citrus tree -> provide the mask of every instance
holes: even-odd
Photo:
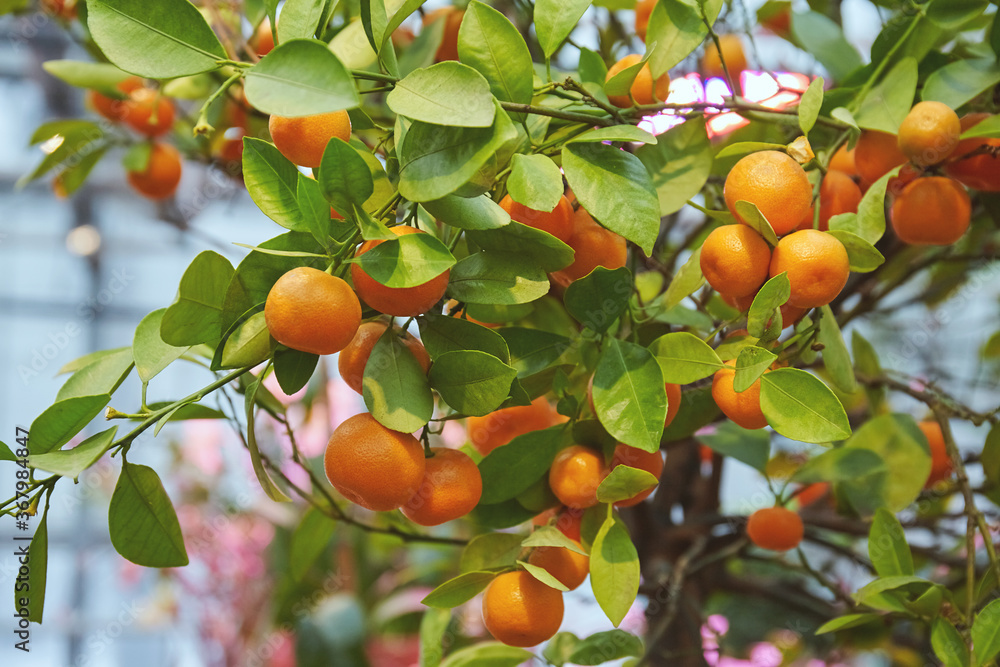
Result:
[[[711,0],[521,0],[425,10],[420,0],[190,2],[186,0],[43,2],[94,53],[94,61],[50,61],[46,72],[87,91],[91,116],[41,124],[30,140],[50,148],[28,180],[50,176],[58,194],[72,196],[98,161],[119,155],[132,188],[152,200],[173,197],[185,163],[208,160],[227,167],[281,232],[250,250],[238,265],[207,249],[179,277],[177,298],[139,321],[131,346],[88,354],[61,369],[70,376],[52,403],[1,456],[17,471],[17,495],[0,506],[4,514],[41,517],[30,546],[30,596],[16,596],[14,612],[39,624],[43,620],[48,510],[52,495],[106,456],[122,462],[107,516],[111,543],[129,562],[159,569],[187,565],[185,537],[156,469],[128,461],[140,435],[184,419],[224,419],[238,427],[263,493],[274,503],[290,503],[300,521],[276,567],[287,580],[275,616],[295,626],[294,604],[332,563],[321,557],[335,533],[350,533],[395,549],[428,546],[444,556],[419,621],[422,665],[520,665],[540,643],[549,664],[698,664],[779,630],[794,631],[784,657],[849,657],[872,646],[909,651],[907,659],[958,666],[992,664],[1000,649],[1000,564],[994,546],[1000,443],[996,412],[964,404],[935,380],[901,371],[898,346],[868,341],[888,298],[909,288],[930,309],[952,300],[995,312],[996,306],[961,291],[995,252],[1000,208],[1000,17],[987,0],[875,2],[885,25],[864,58],[844,38],[840,3],[815,1],[793,13],[790,2],[766,2],[754,18],[743,4]],[[752,98],[746,48],[760,29],[812,56],[816,73],[784,103]],[[368,409],[335,427],[322,457],[301,453],[286,394],[309,410],[336,354],[338,373]],[[644,638],[618,629],[582,638],[560,631],[566,592],[588,579],[599,607],[616,628],[639,599],[649,624]],[[162,370],[173,365],[208,367],[213,380],[176,400],[146,401]],[[725,97],[673,100],[671,83],[696,68],[726,83]],[[737,509],[719,503],[723,471],[743,466],[760,480]],[[480,595],[485,633],[467,632],[451,611]],[[740,629],[709,646],[704,631],[709,614],[724,614]],[[259,445],[260,416],[290,442],[289,455]],[[441,434],[457,422],[465,429],[462,448],[445,447]],[[142,385],[140,396],[116,392],[133,373]],[[984,360],[998,355],[997,335],[985,332]],[[733,134],[712,129],[720,117],[737,122]],[[396,578],[402,589],[427,577]],[[900,397],[921,406],[902,413]]]

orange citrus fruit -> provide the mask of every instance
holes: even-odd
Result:
[[[561,592],[539,581],[524,570],[502,573],[494,579],[485,590],[482,601],[482,613],[485,627],[496,639],[510,646],[523,647],[534,646],[554,636],[561,624],[564,612],[564,604]]]
[[[635,10],[635,24],[634,22],[635,31],[639,38],[645,41],[647,33],[648,25],[652,12],[658,0],[640,0],[636,3]]]
[[[578,542],[581,542],[581,528],[584,511],[579,509],[565,507],[560,510],[556,516],[555,526],[558,530],[571,539]]]
[[[319,168],[323,154],[330,140],[337,138],[347,142],[351,134],[351,122],[347,111],[336,111],[327,113],[295,117],[271,116],[268,125],[271,138],[276,148],[288,159],[295,164],[303,167]]]
[[[609,469],[613,470],[617,466],[622,465],[643,470],[650,473],[659,480],[664,467],[663,457],[660,451],[650,452],[622,444],[617,444]],[[638,504],[647,498],[654,490],[655,486],[638,493],[629,499],[616,502],[616,507],[630,507]]]
[[[157,91],[149,88],[141,87],[131,91],[124,104],[123,115],[124,122],[136,131],[149,137],[159,137],[169,132],[172,128],[175,114],[173,103]]]
[[[667,412],[664,425],[665,428],[671,424],[679,411],[681,403],[681,385],[672,383],[665,383],[665,389],[668,401],[667,408]]]
[[[958,115],[948,105],[935,101],[922,101],[913,106],[899,127],[897,142],[901,153],[905,155],[916,165],[926,167],[942,161],[956,148],[962,129]]]
[[[152,144],[147,164],[143,171],[128,171],[127,179],[131,186],[144,196],[154,200],[161,200],[169,197],[174,194],[180,181],[182,172],[182,159],[180,153],[173,145],[157,142]]]
[[[725,368],[718,370],[713,377],[711,393],[714,400],[723,413],[736,424],[747,429],[759,429],[767,425],[767,421],[761,410],[760,403],[760,379],[755,380],[753,384],[743,392],[737,393],[734,388],[735,370],[736,360],[728,360]]]
[[[348,500],[373,511],[387,511],[400,508],[410,500],[421,486],[426,468],[423,448],[413,435],[392,430],[382,425],[369,413],[360,413],[347,419],[335,429],[326,448],[324,464],[327,477],[335,489]]]
[[[830,482],[816,482],[808,485],[796,493],[795,497],[798,502],[800,508],[804,508],[812,505],[830,494]]]
[[[804,525],[798,514],[783,507],[770,507],[755,511],[748,519],[746,531],[751,542],[762,548],[775,551],[785,551],[795,548],[802,540],[804,533]]]
[[[114,122],[122,122],[127,112],[126,99],[116,99],[105,95],[95,90],[89,90],[87,94],[88,101],[95,111],[105,118]],[[144,86],[143,81],[139,77],[131,76],[115,85],[118,90],[126,95]]]
[[[932,486],[938,482],[949,478],[954,470],[946,445],[940,424],[936,421],[923,421],[918,423],[918,426],[928,441],[931,457],[931,470],[925,484],[926,488]]]
[[[859,176],[855,162],[855,149],[848,149],[846,144],[842,144],[831,158],[828,167],[829,170],[841,172],[853,178]]]
[[[290,348],[318,355],[330,354],[340,351],[351,342],[361,322],[361,309],[356,295],[344,280],[314,268],[298,267],[283,274],[272,287],[265,302],[265,320],[271,336],[280,343]]]
[[[338,368],[341,376],[345,383],[357,393],[362,394],[364,371],[374,346],[389,326],[384,322],[376,321],[362,323],[351,341],[338,355]],[[428,353],[420,341],[407,332],[401,340],[403,344],[413,355],[425,373],[429,370],[431,362]]]
[[[917,179],[905,186],[893,203],[890,216],[892,226],[897,236],[906,243],[917,245],[949,245],[961,238],[969,227],[971,212],[971,199],[960,183],[950,178],[932,176]]]
[[[510,195],[505,195],[498,204],[510,215],[512,220],[549,233],[564,243],[568,242],[573,233],[573,217],[574,213],[571,205],[565,196],[561,196],[555,208],[549,212],[532,209],[513,200]]]
[[[274,37],[269,18],[265,17],[258,27],[254,35],[251,39],[251,44],[254,48],[256,53],[259,57],[263,57],[269,53],[274,47]]]
[[[473,510],[478,503],[482,493],[482,479],[478,468],[472,458],[460,450],[438,447],[430,449],[433,455],[425,460],[425,471],[419,489],[400,509],[407,518],[421,526],[435,526],[464,516]]]
[[[599,451],[580,445],[573,445],[558,453],[549,471],[549,484],[556,497],[565,505],[572,508],[583,509],[597,504],[596,490],[606,475],[604,459]]]
[[[599,225],[586,210],[581,207],[573,215],[573,231],[567,243],[574,251],[574,258],[571,264],[549,275],[555,284],[566,287],[574,281],[587,275],[599,266],[611,269],[625,267],[627,259],[627,245],[623,237]]]
[[[862,198],[862,194],[858,185],[846,174],[840,171],[830,170],[823,178],[819,195],[820,209],[818,229],[826,232],[829,228],[829,221],[833,216],[845,213],[856,213]],[[813,229],[813,210],[811,209],[798,229]]]
[[[721,226],[715,229],[707,236],[701,248],[700,259],[701,271],[713,289],[732,298],[744,297],[755,293],[767,279],[771,256],[771,251],[766,241],[754,230],[746,225],[737,224]]]
[[[987,147],[1000,148],[1000,138],[975,138],[960,141],[945,168],[947,174],[969,187],[983,192],[1000,192],[1000,154],[982,154],[966,157],[971,152]],[[966,131],[992,115],[984,113],[965,114],[960,120],[962,131]]]
[[[566,547],[537,547],[531,553],[527,562],[545,570],[568,589],[573,590],[580,586],[589,574],[590,559],[587,555],[578,553],[567,548]],[[582,549],[581,544],[577,541],[575,546]]]
[[[709,40],[704,54],[701,61],[701,72],[708,77],[724,77],[723,59],[735,83],[739,83],[741,72],[747,69],[747,61],[741,38],[736,34],[729,33],[719,36],[719,44],[721,48],[721,55],[713,40]]]
[[[854,150],[855,164],[859,175],[862,181],[862,188],[866,189],[895,167],[902,165],[907,162],[907,157],[899,150],[897,136],[888,133],[871,130],[863,130]]]
[[[527,406],[513,406],[495,411],[484,416],[468,418],[467,429],[472,446],[480,453],[485,456],[498,447],[505,445],[516,437],[530,432],[545,429],[567,419],[558,414],[544,397],[538,397]]]
[[[441,62],[447,60],[457,61],[459,59],[458,52],[458,34],[465,12],[455,7],[442,7],[426,14],[422,22],[425,27],[438,20],[444,21],[444,31],[442,40],[435,53],[434,63]]]
[[[730,211],[743,222],[736,212],[736,202],[742,200],[755,204],[779,236],[794,230],[802,220],[811,205],[812,197],[812,187],[804,170],[794,159],[781,151],[760,151],[746,156],[739,160],[726,178],[724,189],[725,200]]]
[[[419,315],[427,311],[443,297],[448,285],[450,270],[446,270],[428,281],[411,287],[389,287],[380,283],[366,273],[359,263],[352,263],[351,268],[351,276],[358,296],[369,306],[378,311],[389,315],[406,317]],[[397,236],[421,233],[425,232],[409,226],[397,226],[390,229]],[[383,242],[382,240],[365,241],[354,255],[357,258]]]
[[[628,108],[633,106],[633,102],[638,105],[648,105],[665,101],[669,93],[670,81],[669,74],[665,73],[656,79],[654,84],[649,64],[645,63],[634,79],[629,91],[629,95],[609,95],[609,101],[614,105],[620,108]],[[607,81],[624,69],[638,63],[641,59],[640,54],[631,54],[621,59],[609,68],[606,77]]]
[[[770,265],[770,277],[786,272],[791,288],[791,295],[786,303],[799,308],[813,308],[828,304],[838,295],[845,285],[850,273],[849,259],[846,249],[838,239],[828,233],[812,229],[797,231],[781,239],[773,252]]]

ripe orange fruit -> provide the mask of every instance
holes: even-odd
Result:
[[[442,7],[426,14],[422,22],[425,27],[437,20],[445,21],[442,40],[435,54],[435,63],[447,60],[458,61],[458,34],[465,12],[454,7]]]
[[[622,444],[617,444],[609,469],[612,470],[619,465],[623,465],[647,471],[659,480],[664,467],[663,457],[660,451],[649,452]],[[618,507],[630,507],[638,504],[647,498],[656,487],[651,487],[626,500],[614,503]]]
[[[549,275],[553,282],[565,288],[574,281],[589,274],[598,266],[613,269],[625,267],[627,259],[627,245],[623,237],[599,225],[586,210],[581,207],[573,215],[573,231],[567,243],[574,251],[574,260],[570,265]]]
[[[670,425],[679,412],[681,401],[681,388],[679,384],[665,383],[665,389],[668,401],[667,408],[667,412],[664,425],[665,428]]]
[[[572,445],[559,453],[555,458],[549,472],[549,484],[556,497],[566,506],[577,509],[584,509],[597,504],[596,490],[606,475],[603,456],[596,450],[580,445]]]
[[[735,370],[736,360],[726,361],[726,368],[719,369],[713,376],[711,393],[716,404],[725,415],[736,424],[747,429],[759,429],[767,425],[767,421],[761,410],[760,403],[760,381],[759,377],[745,392],[737,393],[734,388]]]
[[[658,0],[639,0],[635,7],[635,31],[639,38],[645,41],[649,22],[651,14]]]
[[[358,296],[369,306],[380,312],[395,316],[415,316],[426,312],[443,297],[448,285],[450,270],[446,270],[437,276],[426,282],[415,286],[395,288],[386,286],[378,282],[367,274],[357,262],[351,265],[351,276]],[[397,226],[390,228],[396,236],[400,236],[425,232],[409,226]],[[381,240],[365,241],[356,252],[355,257],[359,257],[384,241]]]
[[[755,511],[748,519],[746,531],[751,542],[762,548],[777,551],[785,551],[795,548],[802,540],[804,533],[804,525],[798,514],[783,507],[770,507]]]
[[[514,406],[501,409],[480,417],[469,417],[467,423],[467,430],[472,445],[484,457],[498,447],[507,444],[516,437],[534,431],[545,429],[567,419],[558,414],[544,397],[538,397],[527,406]]]
[[[348,284],[341,279],[311,267],[298,267],[283,274],[272,287],[265,302],[265,320],[271,336],[280,343],[290,348],[318,355],[330,354],[340,351],[350,343],[361,323],[361,309],[357,297]]]
[[[927,440],[930,450],[932,466],[928,478],[925,483],[925,487],[929,487],[951,476],[953,469],[952,462],[947,450],[940,424],[936,421],[925,421],[917,423]]]
[[[839,171],[853,178],[859,176],[855,161],[855,149],[848,150],[847,145],[843,143],[831,158],[828,166],[828,170]]]
[[[347,419],[334,430],[325,451],[324,464],[327,478],[338,492],[352,502],[374,511],[387,511],[400,508],[410,500],[421,486],[426,467],[423,449],[418,440],[410,434],[391,430],[382,425],[369,413],[360,413]]]
[[[779,309],[782,319],[782,328],[784,329],[794,326],[805,315],[809,308],[801,308],[785,303],[780,306]]]
[[[407,518],[421,526],[435,526],[466,515],[478,504],[482,493],[482,479],[478,468],[472,458],[460,450],[439,447],[431,449],[433,456],[425,459],[425,471],[419,489],[400,509]]]
[[[269,53],[274,47],[274,37],[269,18],[265,17],[258,27],[251,41],[256,53],[259,57],[263,57]]]
[[[905,186],[892,205],[890,217],[893,228],[899,238],[906,243],[918,245],[948,245],[957,241],[969,228],[971,212],[971,200],[961,183],[947,177],[925,177],[917,179]]]
[[[755,204],[771,225],[776,234],[780,236],[794,230],[808,211],[812,200],[812,187],[804,170],[797,162],[785,153],[777,151],[760,151],[746,156],[739,160],[727,176],[724,187],[724,194],[728,209],[742,221],[736,211],[736,202],[742,200]]]
[[[160,200],[170,197],[175,192],[180,181],[182,170],[182,160],[179,152],[172,144],[152,143],[151,150],[147,164],[143,171],[128,171],[127,176],[128,181],[141,195],[154,200]]]
[[[88,101],[95,111],[105,118],[114,122],[122,122],[127,112],[126,103],[128,99],[115,99],[107,96],[95,90],[89,90],[87,94]],[[144,86],[142,79],[132,75],[117,84],[116,88],[123,93],[128,94]]]
[[[347,385],[359,394],[363,394],[362,389],[365,367],[376,343],[389,326],[385,322],[377,321],[361,323],[350,343],[338,354],[338,367],[340,375]],[[401,340],[403,344],[413,355],[425,373],[429,370],[431,362],[428,354],[422,343],[406,331]]]
[[[124,122],[136,131],[149,137],[159,137],[169,132],[172,128],[175,116],[173,103],[157,91],[149,88],[141,87],[130,92],[129,96],[124,104],[123,117]]]
[[[548,233],[565,243],[568,242],[573,233],[574,227],[573,219],[574,213],[571,205],[565,196],[561,196],[555,208],[550,212],[535,210],[521,204],[512,199],[510,195],[505,195],[498,204],[511,216],[511,219],[515,221]]]
[[[785,3],[775,3],[775,9],[765,16],[760,10],[758,15],[761,25],[765,27],[775,34],[782,37],[786,37],[790,34],[791,20],[791,2]]]
[[[556,516],[555,526],[558,530],[571,539],[577,542],[581,542],[581,527],[584,511],[577,509],[563,507]]]
[[[649,65],[646,62],[640,70],[633,81],[629,91],[630,95],[609,95],[609,101],[614,105],[620,108],[628,108],[633,106],[633,102],[638,105],[648,105],[665,101],[669,93],[670,81],[669,74],[665,73],[658,77],[654,83]],[[621,59],[609,68],[606,77],[607,81],[624,69],[637,63],[642,59],[640,54],[630,54]]]
[[[867,189],[890,170],[907,162],[907,157],[899,150],[897,136],[888,133],[871,130],[863,130],[855,147],[855,164],[862,181],[862,189]]]
[[[482,613],[485,627],[496,639],[510,646],[523,647],[534,646],[554,636],[562,622],[564,607],[562,593],[537,580],[523,569],[498,575],[485,590],[482,601]]]
[[[341,111],[297,117],[270,116],[268,125],[271,138],[276,148],[288,159],[295,164],[303,167],[318,168],[327,145],[331,139],[338,138],[344,141],[349,141],[351,133],[351,122],[347,111]]]
[[[811,229],[797,231],[781,239],[772,254],[769,273],[771,278],[786,271],[791,287],[791,295],[786,303],[799,308],[819,307],[829,303],[837,296],[846,284],[850,271],[847,251],[840,241],[828,233]]]
[[[537,547],[530,554],[527,562],[542,568],[570,590],[573,590],[580,586],[589,574],[589,556],[581,554],[564,547]],[[582,548],[577,540],[576,547]]]
[[[983,192],[1000,192],[1000,156],[985,154],[968,157],[964,156],[982,147],[1000,147],[1000,139],[975,138],[960,141],[945,168],[947,174],[969,187]],[[965,114],[960,120],[962,131],[966,131],[992,115],[984,113]]]
[[[43,10],[65,21],[71,21],[77,18],[77,0],[42,0],[41,5]]]
[[[771,251],[766,241],[754,230],[746,225],[723,225],[713,230],[704,241],[700,255],[701,271],[713,289],[734,298],[745,297],[755,293],[767,279],[771,256]]]
[[[720,292],[721,298],[728,304],[742,313],[747,311],[751,306],[753,301],[756,296],[756,291],[746,296],[736,297],[726,294]]]
[[[844,213],[856,213],[862,198],[862,192],[856,183],[846,174],[839,171],[829,170],[822,180],[819,199],[820,205],[820,212],[818,229],[826,232],[829,228],[829,221],[831,217]],[[813,229],[813,210],[811,209],[800,225],[798,229]]]
[[[812,505],[829,494],[830,490],[830,482],[818,482],[810,484],[797,493],[795,497],[798,502],[800,508],[804,508]]]
[[[738,86],[741,72],[747,69],[747,61],[741,38],[736,34],[731,33],[718,36],[721,49],[721,58],[719,50],[712,40],[708,41],[701,62],[701,71],[707,77],[724,77],[725,75],[722,64],[723,59],[734,81]]]
[[[897,136],[898,147],[914,164],[924,167],[943,161],[957,146],[962,129],[959,118],[951,108],[941,102],[931,101],[922,101],[913,106],[901,124]]]

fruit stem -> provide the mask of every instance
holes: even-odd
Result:
[[[210,106],[230,87],[242,78],[244,73],[241,69],[238,71],[221,84],[219,88],[211,95],[207,98],[200,109],[197,121],[193,129],[193,134],[196,136],[206,134],[214,130],[213,126],[208,122],[207,116]]]

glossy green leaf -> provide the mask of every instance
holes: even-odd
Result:
[[[431,368],[428,378],[432,387],[439,393],[444,401],[458,412],[468,415],[482,416],[497,409],[509,395],[511,383],[517,374],[515,370],[492,355],[477,350],[450,351],[438,357]]]
[[[244,137],[243,144],[242,173],[247,190],[251,198],[263,213],[280,225],[290,230],[309,231],[301,217],[297,195],[299,175],[297,168],[280,153],[271,143],[251,137]]]
[[[612,503],[633,498],[640,493],[657,485],[659,481],[654,475],[645,470],[635,468],[625,465],[618,465],[603,479],[597,489],[597,498],[600,503]]]
[[[632,656],[639,657],[643,656],[644,647],[642,639],[630,633],[617,629],[596,633],[582,640],[569,657],[569,661],[576,665],[600,665],[612,660],[616,660]]]
[[[274,355],[274,372],[282,391],[287,395],[292,395],[301,390],[309,381],[318,365],[319,355],[313,354],[291,349],[278,349]]]
[[[679,384],[687,384],[712,375],[724,365],[715,352],[709,345],[696,336],[687,332],[675,332],[662,336],[651,343],[649,348],[660,365],[665,382]]]
[[[62,139],[51,151],[46,153],[36,167],[17,180],[16,187],[21,189],[29,182],[42,176],[58,165],[70,165],[75,161],[79,167],[87,155],[96,154],[103,150],[105,132],[97,125],[88,121],[76,120],[61,120],[45,123],[38,127],[30,138],[30,145],[42,143],[58,135]]]
[[[440,667],[515,667],[532,659],[532,654],[524,649],[504,645],[499,642],[484,642],[458,650],[451,654],[441,663]]]
[[[849,449],[866,449],[876,453],[884,459],[892,473],[886,482],[887,486],[882,495],[884,506],[892,512],[900,511],[916,499],[930,474],[931,464],[927,444],[912,418],[898,414],[886,414],[877,416],[860,426],[853,436],[843,446]]]
[[[117,552],[131,562],[148,567],[175,567],[188,565],[188,557],[175,511],[156,472],[150,467],[125,462],[110,502],[108,517],[111,541]]]
[[[737,357],[734,378],[734,390],[739,393],[747,390],[776,361],[777,356],[768,350],[757,346],[751,346],[742,350]]]
[[[857,225],[857,215],[848,213],[840,215],[853,216],[854,220],[850,220],[843,223],[846,228],[842,228],[831,219],[830,224],[831,228],[829,233],[843,244],[848,254],[850,270],[854,272],[866,273],[873,271],[884,263],[885,258],[873,245],[853,232],[846,230]]]
[[[361,255],[358,261],[363,270],[376,281],[391,288],[408,288],[423,284],[437,277],[455,265],[455,259],[444,244],[431,234],[409,234],[382,243]]]
[[[818,635],[825,634],[866,624],[882,618],[881,614],[867,613],[860,613],[858,614],[850,614],[835,618],[821,625],[814,633]]]
[[[462,552],[460,563],[460,571],[464,573],[487,570],[514,565],[522,549],[522,535],[514,533],[506,533],[493,532],[477,535],[471,539]]]
[[[110,394],[99,394],[88,396],[77,396],[56,402],[44,410],[31,424],[28,449],[33,454],[43,454],[59,448],[66,443],[92,421],[104,408],[110,400]]]
[[[857,391],[858,387],[855,377],[852,362],[845,342],[835,317],[829,306],[823,306],[817,339],[824,347],[822,353],[823,361],[832,382],[843,392],[850,393]]]
[[[470,600],[483,590],[496,576],[495,572],[472,571],[460,575],[443,583],[437,587],[421,600],[422,604],[432,608],[448,609],[458,606]]]
[[[868,550],[869,556],[879,576],[884,577],[914,575],[914,566],[912,556],[906,538],[906,534],[898,520],[893,514],[884,508],[880,508],[876,511],[868,539]]]
[[[658,76],[678,64],[698,47],[708,35],[708,24],[714,23],[719,14],[723,4],[723,0],[707,0],[703,3],[696,0],[661,0],[654,6],[647,28],[646,44],[655,46],[648,61],[653,75]]]
[[[419,633],[420,639],[420,660],[419,667],[438,667],[442,660],[444,651],[442,644],[444,637],[451,620],[451,612],[447,609],[439,609],[429,608],[422,614]]]
[[[637,552],[623,523],[617,518],[609,516],[598,532],[591,547],[590,574],[592,589],[599,604],[613,625],[618,626],[625,617],[635,600],[640,582],[640,566]]]
[[[448,195],[441,199],[424,202],[423,207],[434,217],[451,226],[467,230],[480,230],[500,228],[510,223],[510,216],[497,204],[487,196],[468,198],[455,195]]]
[[[774,321],[779,314],[780,306],[786,303],[790,295],[790,283],[785,272],[769,279],[758,291],[748,312],[748,320],[747,329],[751,336],[764,339],[777,337],[770,335],[777,327]]]
[[[236,368],[254,365],[263,361],[271,355],[277,343],[270,335],[263,310],[255,313],[238,325],[228,337],[222,347],[217,368]]]
[[[176,300],[164,313],[161,322],[160,335],[165,344],[181,347],[204,343],[213,344],[220,339],[222,332],[222,310],[226,292],[235,271],[229,261],[214,251],[202,251],[189,265],[181,279]]]
[[[362,386],[365,405],[377,421],[388,428],[402,432],[411,433],[423,427],[432,416],[434,403],[427,376],[417,360],[401,341],[393,330],[387,329],[375,345],[365,366]]]
[[[143,382],[148,382],[174,361],[189,350],[190,346],[175,347],[163,342],[160,331],[163,317],[167,309],[159,309],[146,316],[137,327],[133,340],[132,350],[138,375]]]
[[[595,128],[568,140],[567,143],[590,142],[624,142],[648,144],[652,145],[657,143],[657,137],[645,130],[633,125],[615,125],[615,126]]]
[[[552,588],[562,592],[570,590],[545,569],[541,567],[525,561],[517,561],[517,565],[522,568],[538,581]]]
[[[765,374],[761,377],[761,408],[769,424],[777,432],[794,440],[815,443],[826,443],[847,438],[851,435],[851,428],[845,410],[836,395],[821,381],[813,375],[802,370],[790,368],[781,368]]]
[[[962,133],[961,137],[962,139],[982,137],[1000,138],[1000,115],[994,115],[985,119]]]
[[[945,30],[957,30],[970,20],[983,13],[989,5],[989,0],[937,0],[928,3],[927,16],[930,20]]]
[[[448,289],[448,295],[464,303],[508,305],[532,302],[549,292],[549,281],[544,269],[521,258],[510,254],[480,252],[469,256],[457,262],[451,273]]]
[[[736,214],[742,222],[756,231],[772,246],[776,245],[778,241],[777,236],[769,222],[756,205],[748,201],[740,200],[735,203]]]
[[[475,69],[489,82],[490,90],[498,100],[517,103],[530,103],[533,92],[533,76],[531,55],[525,42],[519,31],[502,13],[482,2],[475,0],[467,8],[458,35],[458,51],[461,62]]]
[[[995,58],[958,60],[933,71],[928,78],[921,92],[921,100],[941,102],[954,109],[961,107],[982,93],[1000,83],[1000,65]]]
[[[698,441],[703,443],[715,452],[742,462],[763,473],[770,458],[770,434],[763,430],[751,430],[745,429],[730,421],[724,421],[717,426],[714,433],[707,435],[701,435],[697,436]]]
[[[465,237],[485,251],[499,253],[509,256],[516,256],[518,260],[526,264],[538,267],[548,272],[555,271],[565,267],[573,261],[574,254],[572,248],[547,232],[516,221],[512,221],[499,229],[481,230],[468,230]]]
[[[874,86],[864,99],[855,115],[855,119],[861,128],[896,134],[900,125],[912,106],[918,81],[917,62],[912,58],[904,58],[885,74],[881,82]]]
[[[444,61],[427,68],[416,70],[395,84],[393,89],[386,97],[386,104],[396,113],[421,122],[452,127],[469,127],[482,128],[492,126],[497,110],[487,81],[476,69],[454,61]]]
[[[21,615],[21,609],[27,609],[27,617],[29,622],[42,623],[47,580],[48,550],[47,514],[46,510],[28,546],[28,556],[26,565],[29,569],[25,582],[19,575],[18,585],[14,587],[15,616]],[[27,588],[22,587],[22,583],[26,583]],[[18,549],[14,549],[15,557]]]
[[[293,578],[297,581],[302,581],[315,561],[328,545],[333,536],[336,524],[331,518],[312,506],[304,515],[292,534],[289,549],[289,570]]]
[[[564,427],[552,427],[544,430],[530,432],[516,437],[507,444],[496,448],[480,462],[479,467],[483,480],[483,492],[480,501],[482,505],[497,504],[515,497],[527,489],[547,472],[555,456],[565,443],[566,436]]]
[[[512,160],[512,170],[507,182],[507,188],[513,200],[531,209],[538,211],[552,211],[563,196],[563,178],[558,166],[548,156],[515,154]]]
[[[525,547],[558,547],[565,548],[585,556],[587,552],[583,550],[577,542],[567,536],[554,525],[547,525],[533,531],[531,534],[524,538],[521,544]]]
[[[971,633],[975,655],[976,664],[981,666],[989,664],[1000,652],[1000,601],[994,600],[976,614]]]
[[[968,667],[970,663],[969,649],[961,635],[953,625],[946,618],[938,617],[931,622],[931,643],[935,656],[940,660],[943,667]]]
[[[265,397],[272,395],[261,385],[266,376],[267,368],[255,377],[251,374],[243,375],[241,380],[246,386],[244,406],[244,413],[247,426],[246,437],[247,447],[250,453],[252,466],[256,477],[263,490],[268,497],[276,502],[287,502],[291,500],[273,481],[264,467],[256,440],[255,417],[255,408],[258,393]]]
[[[286,0],[282,6],[280,17],[276,27],[277,38],[276,42],[280,44],[294,39],[305,38],[311,38],[316,32],[323,15],[325,0]]]
[[[606,339],[604,350],[598,360],[593,379],[592,394],[598,418],[607,431],[620,442],[650,452],[658,451],[666,414],[666,398],[663,375],[658,361],[649,350],[641,346],[614,338]]]
[[[801,99],[798,108],[799,125],[804,135],[808,135],[814,126],[819,115],[822,106],[824,94],[824,81],[823,77],[816,77],[809,85]]]
[[[583,325],[598,333],[606,332],[627,308],[632,291],[632,275],[630,270],[624,267],[612,270],[598,266],[590,274],[573,282],[565,291],[564,302],[568,312]]]
[[[313,40],[295,39],[279,44],[246,73],[244,90],[248,101],[254,108],[264,113],[291,117],[332,112],[357,107],[360,103],[353,79],[346,68],[326,44]]]
[[[657,193],[660,215],[668,215],[676,212],[686,205],[687,201],[699,193],[709,177],[713,161],[710,144],[704,123],[693,122],[681,124],[657,136],[657,144],[640,147],[635,153],[645,166],[652,178],[652,183]]]
[[[117,84],[128,78],[129,74],[111,64],[94,62],[69,60],[48,60],[42,64],[43,69],[50,74],[75,87],[93,89],[108,93],[122,92],[116,89]]]
[[[46,453],[29,455],[28,462],[30,467],[50,472],[76,480],[83,471],[98,461],[112,445],[117,431],[117,425],[90,437],[71,449],[50,451]]]
[[[428,313],[418,319],[421,340],[433,360],[448,352],[469,349],[479,350],[495,356],[504,363],[510,363],[510,356],[506,342],[500,333],[476,323],[457,317],[449,317],[432,313]]]
[[[661,303],[657,305],[668,311],[679,305],[686,297],[692,294],[704,284],[705,280],[701,270],[700,261],[701,248],[699,247],[692,252],[690,256],[675,274],[661,298]]]
[[[801,13],[797,12],[792,14],[791,32],[796,42],[806,48],[830,73],[834,81],[842,81],[852,72],[863,64],[860,56],[853,46],[847,41],[840,26],[823,14],[813,11]]]
[[[343,215],[350,213],[353,205],[360,207],[374,194],[374,181],[371,170],[359,152],[342,140],[333,139],[327,145],[324,151],[317,177],[324,197]]]
[[[131,350],[127,348],[99,357],[89,364],[77,371],[66,381],[57,394],[56,401],[60,401],[81,396],[91,396],[97,394],[113,394],[130,373],[133,366]]]
[[[550,58],[560,47],[576,26],[586,10],[591,5],[591,0],[538,0],[534,10],[535,32],[546,59]]]
[[[556,361],[570,346],[570,339],[560,335],[541,330],[516,327],[507,327],[496,330],[498,334],[502,336],[506,342],[510,355],[510,364],[517,372],[519,378],[528,376],[543,370]]]

